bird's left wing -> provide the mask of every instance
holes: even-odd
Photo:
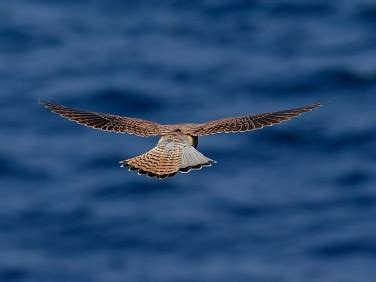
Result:
[[[316,108],[322,105],[318,103],[314,103],[316,104],[308,105],[303,107],[292,109],[274,112],[237,117],[232,117],[211,121],[201,124],[197,125],[192,131],[191,129],[191,134],[195,136],[206,135],[225,132],[225,133],[250,131],[251,130],[263,128],[263,127],[281,123],[281,122],[289,120],[294,117],[300,116],[302,113],[311,111]]]
[[[159,135],[160,124],[155,123],[150,121],[139,119],[120,116],[108,114],[86,111],[78,110],[66,107],[55,103],[43,101],[39,101],[40,104],[49,109],[53,112],[67,119],[92,128],[99,129],[105,131],[123,133],[134,134],[143,137],[154,136]]]

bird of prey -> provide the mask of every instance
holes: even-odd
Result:
[[[237,117],[230,117],[199,124],[193,124],[189,123],[179,124],[165,125],[141,119],[102,113],[79,110],[66,107],[55,103],[43,101],[39,101],[39,103],[59,115],[82,125],[105,131],[132,134],[143,137],[157,136],[161,136],[156,146],[149,151],[140,155],[126,160],[120,161],[122,167],[128,167],[129,170],[136,171],[141,175],[145,175],[161,179],[173,176],[178,172],[186,173],[193,169],[200,169],[206,166],[211,166],[215,161],[205,156],[197,150],[198,141],[198,137],[201,136],[219,133],[242,132],[258,129],[280,123],[291,119],[321,106],[321,104],[317,103],[298,108],[267,113],[248,115]]]

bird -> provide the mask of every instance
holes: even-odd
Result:
[[[220,133],[233,133],[250,131],[281,123],[322,106],[319,102],[297,108],[258,114],[253,114],[236,117],[229,117],[201,123],[162,124],[142,119],[89,111],[80,110],[71,108],[52,102],[39,100],[39,103],[54,113],[69,120],[85,126],[109,132],[124,133],[132,134],[142,137],[161,136],[155,147],[145,153],[132,158],[120,161],[121,167],[126,167],[131,171],[135,171],[140,175],[144,175],[161,179],[173,176],[179,172],[186,173],[192,170],[197,170],[203,167],[211,166],[215,161],[205,156],[197,150],[198,142],[198,137]]]

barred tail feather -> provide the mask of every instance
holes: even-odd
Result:
[[[182,154],[182,158],[179,171],[185,173],[186,173],[193,169],[200,169],[205,166],[211,166],[212,163],[215,163],[215,161],[206,157],[192,146],[188,146],[183,149]]]
[[[150,177],[155,177],[161,179],[168,177],[174,176],[178,172],[180,164],[181,158],[181,150],[166,151],[160,147],[156,147],[151,150],[143,154],[130,159],[121,161],[121,167],[129,167],[129,170],[133,171],[137,171],[141,175],[146,175]]]
[[[130,159],[121,161],[121,167],[127,167],[132,171],[136,171],[141,175],[145,175],[161,179],[173,176],[179,171],[183,173],[186,173],[194,169],[200,169],[205,166],[211,166],[215,161],[208,158],[191,146],[181,146],[181,144],[174,144],[174,146],[167,147],[159,146],[158,145],[149,151],[143,154]]]

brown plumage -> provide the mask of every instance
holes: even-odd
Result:
[[[219,133],[242,132],[258,129],[280,123],[291,119],[321,106],[321,104],[317,103],[299,108],[261,114],[257,114],[238,117],[231,117],[207,122],[200,124],[182,124],[164,125],[140,119],[72,109],[55,103],[40,101],[41,104],[55,113],[70,120],[86,126],[101,130],[113,132],[134,134],[142,137],[157,136],[162,136],[155,148],[143,154],[127,160],[121,161],[122,167],[129,167],[130,170],[138,171],[139,174],[144,174],[152,177],[163,178],[175,175],[178,171],[183,172],[188,172],[193,169],[199,169],[204,166],[210,166],[214,161],[206,157],[197,150],[198,136],[202,136]]]

